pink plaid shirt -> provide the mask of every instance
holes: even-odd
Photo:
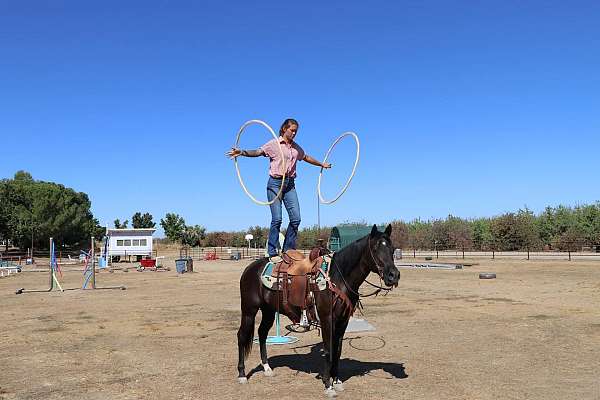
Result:
[[[281,136],[278,139],[285,158],[286,168],[286,177],[294,178],[296,175],[296,162],[304,159],[305,152],[295,141],[288,145]],[[270,160],[269,175],[278,178],[282,176],[283,174],[281,162],[281,152],[276,139],[271,139],[270,141],[264,144],[261,148],[265,154]]]

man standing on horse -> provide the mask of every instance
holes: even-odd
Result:
[[[279,138],[271,140],[256,150],[244,150],[233,148],[225,154],[231,158],[240,156],[253,157],[265,156],[269,158],[270,163],[269,170],[269,178],[267,184],[267,196],[270,203],[271,221],[267,248],[269,257],[278,257],[278,243],[279,233],[282,222],[282,200],[284,204],[289,217],[289,224],[287,228],[282,250],[283,254],[290,249],[295,249],[298,230],[301,219],[299,203],[295,187],[296,165],[298,161],[305,161],[313,165],[326,169],[331,168],[331,164],[327,162],[323,163],[305,153],[301,146],[294,141],[298,131],[299,123],[294,119],[286,119],[282,124],[279,131]],[[286,171],[281,167],[285,165]],[[282,152],[284,157],[282,161]]]

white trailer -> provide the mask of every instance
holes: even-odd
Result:
[[[108,255],[110,260],[115,256],[125,257],[132,256],[152,256],[153,250],[153,245],[152,236],[156,229],[152,228],[126,228],[124,229],[107,229],[106,233],[108,240]]]

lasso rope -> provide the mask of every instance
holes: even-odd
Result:
[[[344,193],[347,189],[354,175],[359,161],[360,153],[360,143],[357,135],[353,132],[348,131],[344,133],[337,138],[330,147],[325,156],[323,163],[326,162],[331,152],[340,140],[347,136],[352,136],[356,143],[356,156],[355,160],[351,174],[346,183],[341,190],[333,199],[329,200],[325,200],[321,192],[321,183],[323,171],[322,167],[318,179],[318,195],[321,203],[326,204],[331,204],[338,200]]]
[[[278,138],[273,130],[266,122],[259,120],[250,120],[242,125],[237,135],[235,144],[233,148],[238,148],[240,139],[242,134],[247,126],[254,124],[258,124],[263,126],[269,130],[273,137],[276,141],[278,145],[281,155],[283,170],[282,180],[280,189],[275,197],[270,201],[265,202],[257,199],[249,192],[244,183],[240,173],[239,166],[237,161],[237,157],[234,157],[234,163],[237,174],[238,179],[244,191],[250,198],[253,202],[259,205],[271,205],[281,194],[283,190],[286,176],[286,165],[285,156],[282,148],[279,142]]]

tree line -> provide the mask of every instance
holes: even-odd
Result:
[[[397,247],[404,248],[429,250],[460,249],[482,251],[553,250],[575,251],[586,247],[591,249],[600,247],[600,201],[594,204],[571,207],[566,206],[548,207],[538,215],[526,208],[489,218],[463,219],[450,215],[446,218],[423,221],[418,219],[411,222],[393,221],[392,239]]]
[[[562,250],[576,251],[585,248],[600,250],[600,201],[590,205],[546,207],[544,211],[537,215],[526,207],[515,212],[509,212],[493,217],[466,219],[450,215],[446,218],[426,220],[417,219],[407,222],[400,220],[392,221],[392,240],[397,248],[429,250],[461,249],[475,251]],[[253,226],[244,231],[233,231],[207,232],[201,227],[201,233],[195,233],[197,228],[186,227],[182,217],[175,216],[181,219],[181,227],[172,236],[165,227],[165,233],[170,240],[192,246],[205,246],[214,247],[223,246],[242,247],[248,244],[244,238],[249,233],[254,237],[251,246],[264,247],[269,233],[269,227]],[[332,228],[314,226],[301,229],[298,234],[297,248],[310,248],[316,245],[319,238],[326,243]]]
[[[393,227],[392,240],[397,248],[431,250],[458,249],[488,251],[493,250],[501,251],[554,249],[575,251],[584,247],[600,249],[600,202],[588,205],[548,207],[537,215],[527,208],[493,217],[465,219],[449,215],[446,219],[416,220],[406,222],[398,219],[391,222]],[[28,172],[18,170],[13,179],[0,179],[0,242],[10,240],[14,245],[23,249],[31,246],[32,242],[35,248],[46,248],[48,237],[54,237],[58,244],[66,246],[86,245],[91,235],[102,239],[106,230],[91,213],[91,202],[86,194],[53,182],[35,181]],[[201,225],[187,225],[183,217],[175,213],[168,213],[159,221],[168,241],[189,246],[230,247],[264,247],[268,236],[269,228],[256,225],[242,231],[221,231],[209,232]],[[300,229],[296,247],[301,248],[312,248],[320,238],[326,242],[332,227],[313,226]],[[152,214],[138,212],[131,217],[132,228],[155,228]],[[114,228],[127,228],[130,220],[115,219]],[[250,233],[253,238],[249,244],[244,237]]]
[[[58,245],[76,245],[85,243],[89,244],[89,236],[103,236],[104,230],[92,214],[90,201],[87,194],[83,193],[53,182],[35,181],[29,173],[24,171],[18,171],[12,179],[0,179],[0,240],[8,244],[9,239],[15,246],[25,249],[33,244],[35,248],[48,248],[48,237],[53,237]]]

